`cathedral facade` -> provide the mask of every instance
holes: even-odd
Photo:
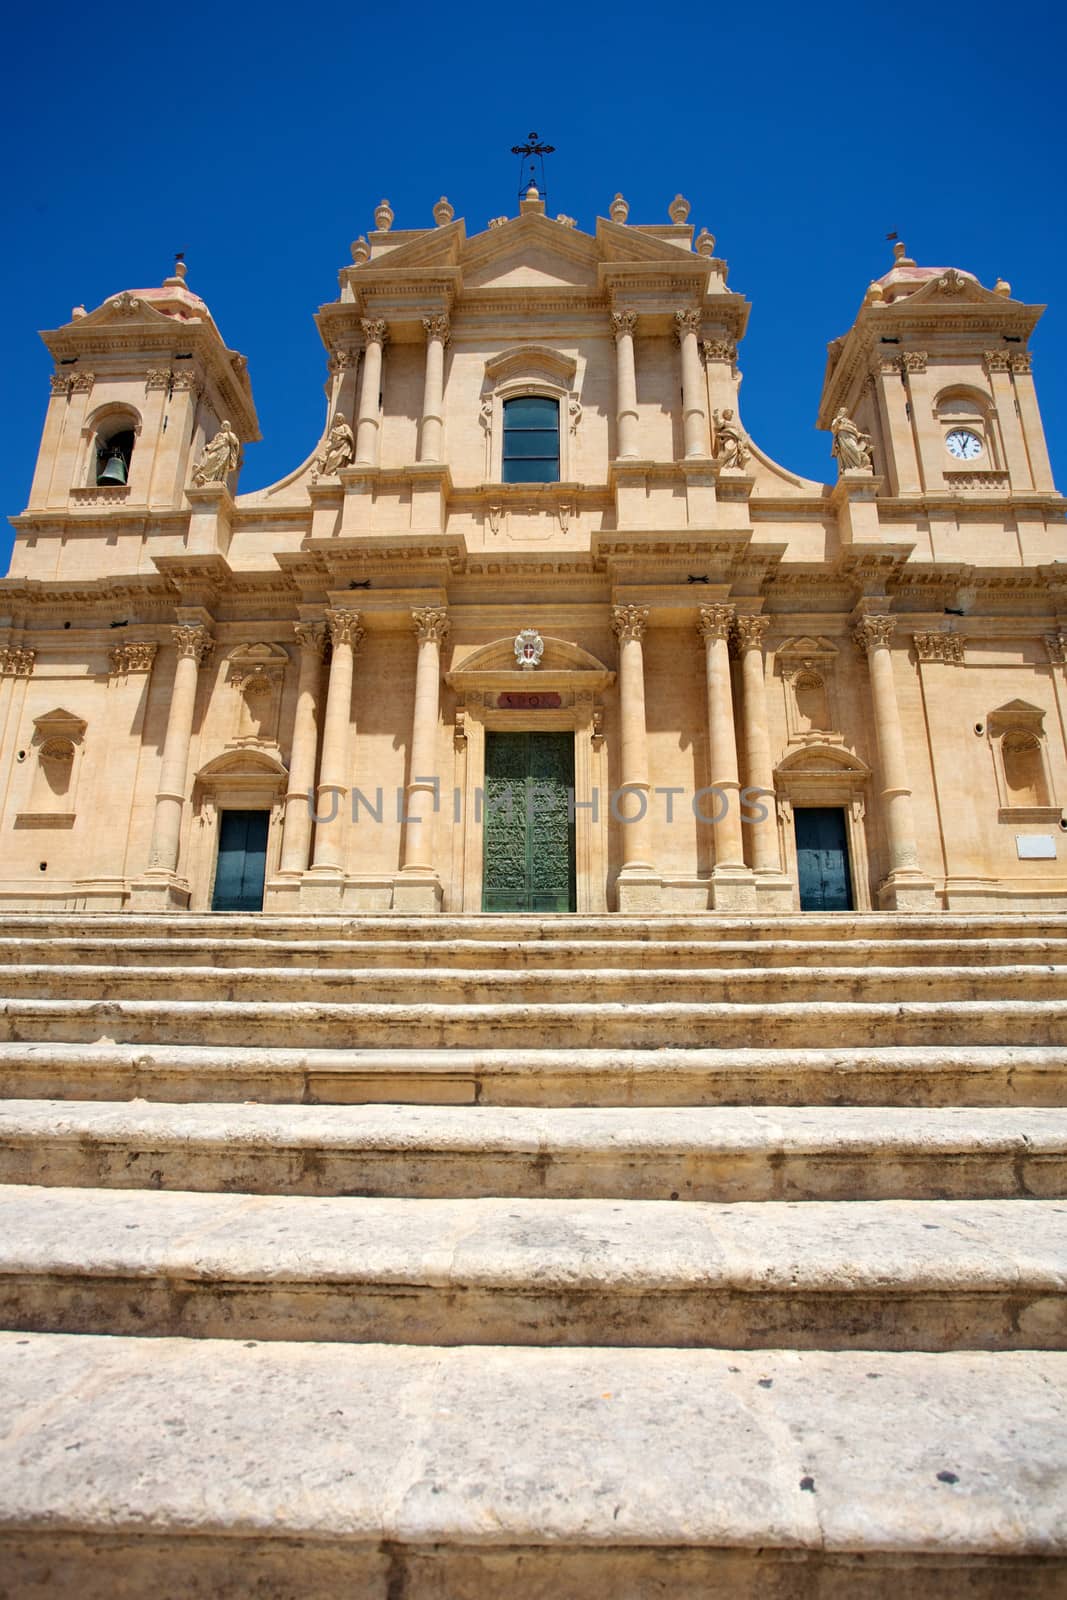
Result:
[[[741,421],[739,355],[750,308],[680,196],[663,224],[632,224],[620,195],[588,235],[529,189],[514,215],[471,235],[442,198],[429,228],[399,229],[385,201],[317,319],[328,368],[322,437],[309,459],[268,489],[238,493],[242,443],[259,437],[248,371],[178,267],[161,287],[121,292],[43,336],[55,365],[38,464],[0,605],[0,899],[9,909],[331,912],[769,913],[834,909],[1056,910],[1067,908],[1067,579],[1064,502],[1053,486],[1028,345],[1042,310],[955,268],[917,266],[898,244],[892,269],[868,287],[850,331],[830,344],[819,413],[832,483],[808,481],[768,458]]]

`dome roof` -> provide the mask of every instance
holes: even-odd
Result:
[[[960,277],[975,283],[979,281],[974,274],[962,269],[954,269],[944,266],[921,266],[906,255],[906,246],[901,240],[894,245],[894,266],[876,281],[882,286],[885,301],[890,303],[921,288],[928,282],[955,270]]]

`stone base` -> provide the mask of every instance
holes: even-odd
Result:
[[[301,914],[341,910],[344,895],[345,879],[340,869],[311,868],[302,878],[300,885],[300,910]]]
[[[743,914],[755,913],[757,909],[757,892],[755,876],[750,872],[733,868],[713,869],[710,880],[710,905],[712,910]]]
[[[130,883],[128,909],[136,911],[180,911],[189,910],[191,890],[188,882],[173,873],[148,873]]]
[[[406,875],[402,872],[395,881],[392,894],[392,910],[406,915],[431,915],[441,912],[443,900],[443,888],[436,875],[416,874]]]
[[[879,887],[877,894],[877,909],[910,912],[928,912],[940,909],[935,895],[933,881],[918,874],[890,875]]]
[[[757,911],[761,914],[787,914],[796,911],[795,885],[788,877],[777,873],[762,873],[756,872],[755,883]]]
[[[622,914],[647,914],[660,912],[663,908],[663,886],[662,879],[650,873],[633,873],[619,876],[616,883],[617,911]]]

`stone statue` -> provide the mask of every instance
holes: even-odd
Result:
[[[224,483],[229,473],[237,467],[240,455],[240,443],[228,420],[223,420],[219,430],[211,441],[206,444],[194,472],[193,481],[195,486]]]
[[[715,442],[714,456],[720,468],[744,468],[749,458],[749,452],[744,432],[734,417],[734,412],[730,407],[720,411],[716,410],[713,415]]]
[[[319,473],[322,477],[335,475],[339,469],[350,464],[354,456],[354,437],[351,429],[341,413],[337,412],[334,417],[319,466]]]
[[[862,432],[848,416],[843,407],[838,410],[831,424],[833,436],[832,453],[837,459],[840,471],[859,469],[871,470],[873,466],[870,436]]]

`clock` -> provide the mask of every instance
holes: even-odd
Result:
[[[969,430],[960,428],[948,433],[945,440],[946,448],[953,457],[962,461],[972,461],[983,453],[983,442],[977,435]]]

